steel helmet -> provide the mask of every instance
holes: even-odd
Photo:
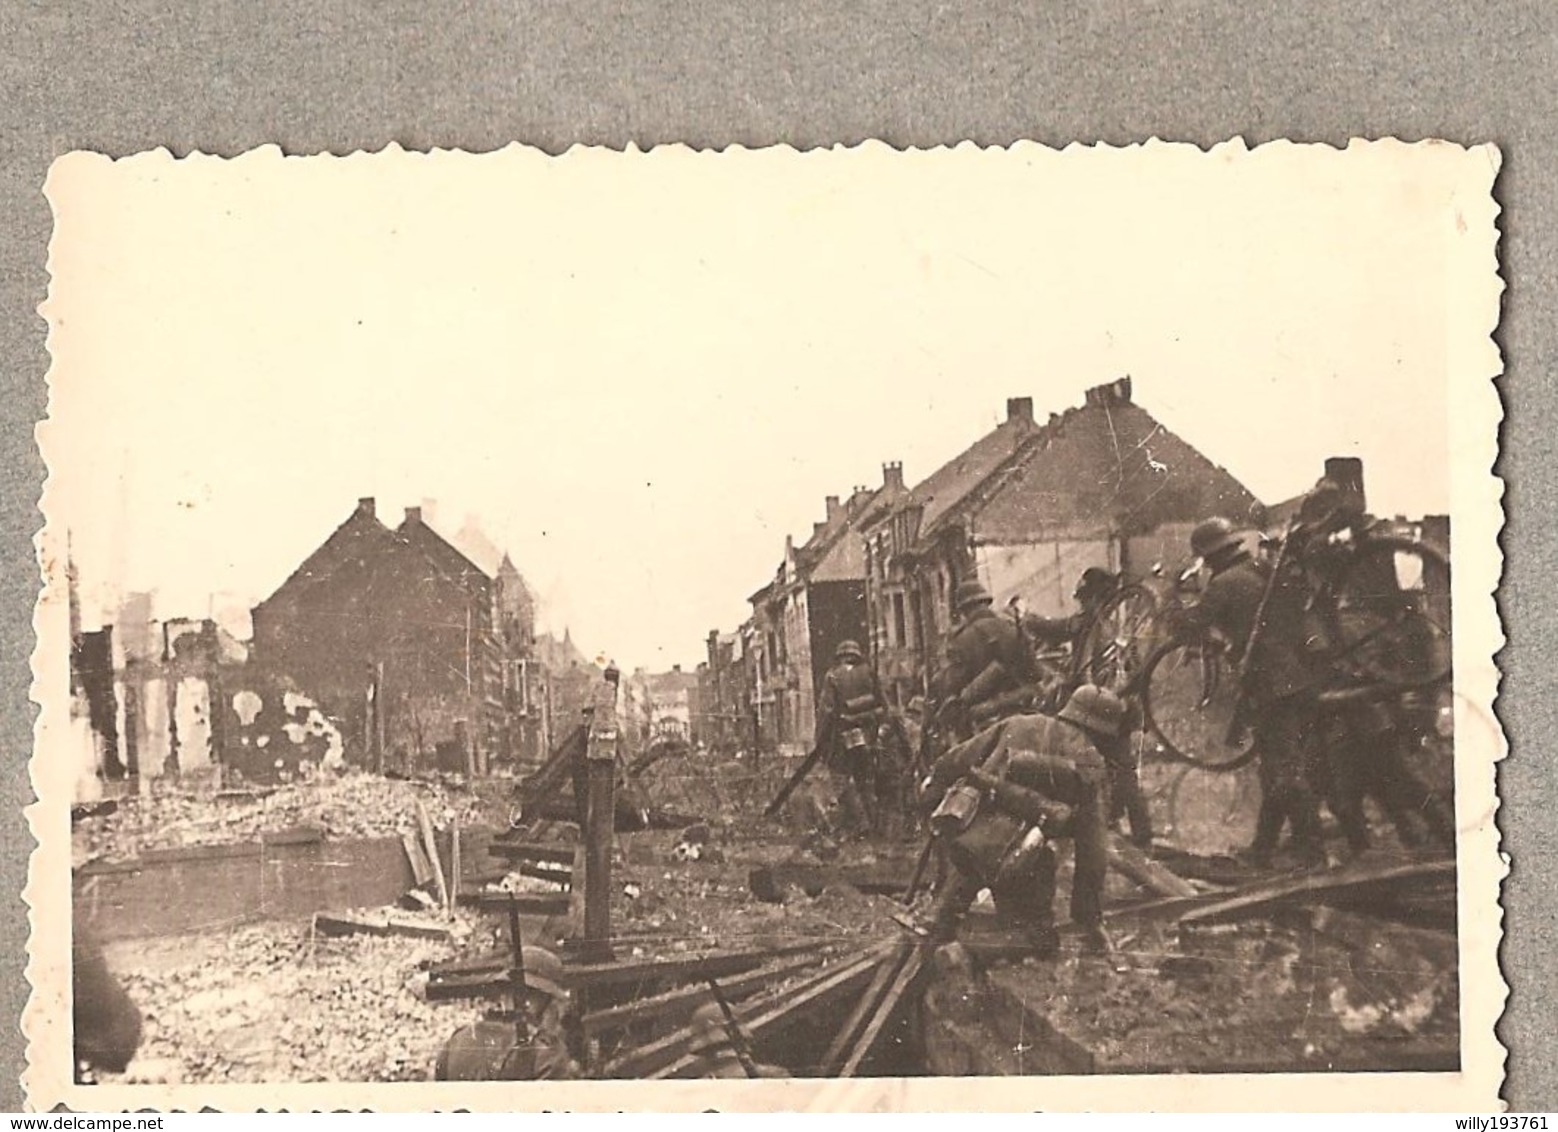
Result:
[[[1193,529],[1190,538],[1190,545],[1193,553],[1204,559],[1210,559],[1242,546],[1232,523],[1224,517],[1219,516],[1205,519]]]
[[[688,1027],[692,1034],[688,1047],[690,1052],[696,1053],[729,1045],[729,1036],[726,1030],[723,1011],[716,1001],[702,1004],[693,1014]]]
[[[851,639],[846,639],[838,644],[835,650],[835,659],[842,659],[852,657],[859,660],[864,656],[861,646],[855,641]]]
[[[566,998],[568,993],[564,988],[566,978],[562,961],[551,951],[538,946],[524,945],[521,950],[524,967],[524,980],[526,986],[557,999]]]
[[[974,605],[989,604],[993,603],[993,597],[977,578],[971,578],[959,583],[955,593],[955,605],[960,611]]]
[[[1105,593],[1111,588],[1115,580],[1114,576],[1104,569],[1097,567],[1088,567],[1081,575],[1074,590],[1073,596],[1078,599],[1088,595]]]
[[[1127,713],[1125,704],[1116,694],[1095,685],[1085,684],[1075,690],[1059,713],[1059,718],[1111,739],[1119,736],[1124,728]]]

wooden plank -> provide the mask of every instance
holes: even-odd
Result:
[[[460,894],[460,903],[488,911],[502,911],[513,901],[522,914],[533,916],[565,916],[569,910],[571,898],[569,892],[547,893],[510,893],[487,891],[468,891]]]
[[[451,865],[450,870],[452,881],[446,894],[445,912],[452,918],[460,884],[461,872],[461,846],[458,820],[456,819],[451,823],[450,836],[450,853]]]
[[[424,849],[432,867],[437,897],[442,905],[449,907],[450,891],[439,855],[432,825],[425,806],[419,798],[415,803],[417,817]]]
[[[549,845],[508,841],[496,838],[488,847],[488,851],[491,856],[513,861],[548,862],[572,866],[575,859],[576,846],[571,844],[563,845]]]
[[[1163,897],[1189,897],[1199,895],[1200,891],[1192,884],[1157,862],[1150,859],[1137,847],[1114,833],[1110,833],[1108,853],[1110,866],[1139,884]]]
[[[668,1075],[689,1058],[687,1047],[694,1037],[694,1029],[684,1026],[651,1042],[633,1049],[609,1062],[603,1070],[603,1077],[651,1078]],[[873,950],[851,952],[813,972],[794,985],[772,989],[736,1007],[735,1013],[754,1042],[756,1037],[748,1023],[750,1019],[769,1013],[776,1004],[830,981],[842,971],[858,970],[862,977],[875,959]]]
[[[433,878],[432,869],[424,851],[414,835],[410,831],[401,835],[407,860],[411,868],[416,884],[420,886],[429,883]]]
[[[322,912],[314,914],[313,929],[321,935],[332,936],[364,934],[448,940],[451,932],[447,925],[395,916],[384,913]]]
[[[823,1075],[832,1076],[846,1056],[847,1051],[901,965],[908,953],[915,945],[913,940],[906,938],[899,943],[891,957],[880,964],[871,982],[825,1052],[820,1065]]]
[[[853,959],[845,959],[817,973],[815,977],[798,986],[781,988],[743,1004],[735,1013],[754,1045],[798,1016],[831,1007],[868,981],[876,966],[885,960],[892,944],[880,944]],[[648,1074],[648,1080],[672,1077],[693,1067],[694,1056],[684,1050],[670,1065]]]
[[[714,997],[705,983],[682,987],[648,999],[638,999],[628,1003],[595,1011],[583,1017],[582,1022],[586,1035],[592,1037],[608,1030],[661,1019],[671,1015],[688,1014]],[[763,989],[771,982],[815,966],[821,961],[821,957],[813,954],[804,954],[759,967],[721,980],[721,989],[729,998],[736,999]]]
[[[764,961],[799,952],[820,950],[831,945],[830,941],[808,941],[779,947],[732,952],[710,952],[689,956],[583,963],[568,967],[569,985],[577,987],[594,987],[646,981],[653,979],[723,977],[761,965]]]
[[[1322,901],[1330,894],[1356,892],[1370,886],[1393,887],[1454,876],[1456,866],[1453,860],[1403,864],[1381,863],[1352,864],[1337,869],[1280,878],[1238,890],[1226,899],[1186,913],[1178,919],[1182,925],[1205,924],[1249,914],[1259,914],[1263,908],[1287,902]]]
[[[884,1029],[895,1016],[904,997],[924,969],[925,948],[916,946],[904,960],[890,987],[876,1007],[869,1023],[854,1046],[839,1073],[841,1078],[849,1078],[856,1075],[865,1059],[876,1045]]]

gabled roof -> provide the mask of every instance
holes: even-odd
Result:
[[[395,534],[417,548],[436,564],[443,572],[468,584],[491,581],[491,576],[425,521],[409,517],[396,528]]]
[[[1087,403],[1053,417],[953,509],[937,517],[944,524],[974,516],[974,532],[980,539],[1005,540],[1037,536],[1047,532],[1105,527],[1124,533],[1152,531],[1165,522],[1186,522],[1221,513],[1237,522],[1247,521],[1259,504],[1245,486],[1129,400],[1129,389],[1106,386],[1089,391]],[[933,524],[922,525],[921,538],[936,535]]]
[[[1019,416],[1009,416],[1006,420],[907,492],[900,503],[900,507],[922,506],[920,529],[927,532],[992,475],[1038,429],[1032,420]]]
[[[407,552],[416,554],[431,577],[459,584],[474,566],[450,547],[446,548],[463,563],[463,568],[436,553],[436,545],[443,542],[435,533],[431,539],[413,539],[387,527],[375,517],[371,500],[362,500],[350,517],[332,532],[274,592],[254,608],[261,609],[284,594],[298,596],[322,582],[348,570],[371,573],[368,568],[369,560],[381,554]]]

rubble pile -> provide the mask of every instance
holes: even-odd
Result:
[[[142,1048],[122,1079],[130,1082],[195,1083],[301,1081],[400,1081],[429,1079],[438,1050],[452,1031],[480,1016],[482,1003],[429,1004],[419,1000],[405,984],[418,967],[449,956],[447,944],[410,938],[355,935],[333,938],[313,937],[306,926],[266,924],[219,937],[212,935],[113,946],[109,958],[144,1017]]]
[[[1204,937],[1178,938],[1172,924],[1148,924],[1126,936],[1114,966],[1070,957],[1051,965],[1028,961],[992,972],[992,981],[1010,997],[1046,1003],[1045,1013],[1057,1029],[1093,1052],[1100,1065],[1324,1065],[1337,1058],[1369,1057],[1362,1047],[1378,1046],[1383,1053],[1454,1041],[1459,1024],[1452,935],[1420,932],[1318,908],[1312,922],[1255,920],[1227,925]]]
[[[462,827],[506,822],[506,805],[499,790],[477,791],[454,781],[395,780],[354,772],[341,775],[330,774],[269,789],[200,792],[161,785],[149,794],[123,798],[115,811],[83,822],[75,829],[77,861],[133,859],[150,850],[253,842],[264,836],[302,827],[318,828],[326,839],[337,840],[394,836],[417,829],[415,802],[421,800],[436,827],[444,828],[457,819]]]
[[[778,902],[765,902],[752,893],[749,880],[755,866],[818,862],[814,855],[778,833],[763,840],[753,836],[714,845],[699,859],[678,859],[674,849],[682,842],[679,834],[656,831],[635,835],[632,854],[618,869],[619,881],[612,919],[622,933],[652,933],[664,939],[663,948],[672,955],[696,946],[742,946],[756,938],[831,938],[868,942],[882,937],[889,913],[898,906],[891,898],[867,895],[843,883],[830,885],[814,896],[792,885]],[[878,854],[863,850],[850,858],[860,864],[876,864]],[[903,871],[913,869],[909,859]]]

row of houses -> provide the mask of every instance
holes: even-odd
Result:
[[[801,545],[788,538],[775,576],[750,596],[751,617],[734,632],[709,632],[699,678],[695,739],[720,748],[804,748],[814,734],[816,691],[840,641],[851,637],[865,646],[890,699],[901,705],[923,691],[927,678],[942,664],[956,586],[975,576],[992,592],[999,609],[1016,599],[1024,610],[1055,617],[1072,611],[1072,589],[1082,571],[1092,565],[1134,576],[1145,575],[1155,562],[1183,560],[1191,527],[1217,513],[1253,525],[1265,521],[1265,509],[1246,487],[1135,403],[1129,377],[1085,390],[1082,404],[1037,420],[1031,397],[1010,398],[1000,424],[911,487],[899,462],[884,464],[881,485],[826,499],[824,517]]]
[[[601,670],[576,649],[566,631],[561,639],[536,632],[536,600],[509,556],[491,543],[472,519],[450,536],[435,527],[432,502],[408,508],[394,527],[381,520],[373,498],[362,498],[347,517],[250,616],[252,636],[240,641],[212,619],[155,622],[150,595],[131,595],[111,626],[81,630],[72,587],[72,687],[78,716],[91,731],[91,762],[99,779],[133,781],[222,767],[249,780],[273,780],[309,762],[351,764],[382,772],[416,773],[434,769],[478,775],[535,767],[588,703]]]

